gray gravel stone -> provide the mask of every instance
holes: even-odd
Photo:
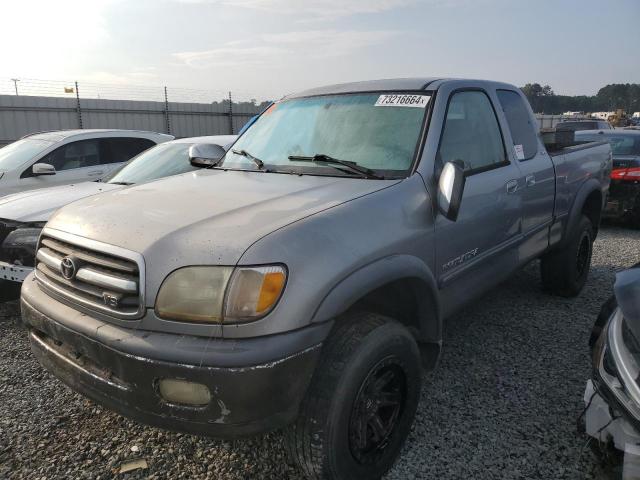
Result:
[[[615,272],[640,261],[640,231],[606,226],[596,242],[591,275],[584,291],[576,300],[552,297],[541,292],[537,262],[531,265],[447,322],[443,357],[437,370],[428,376],[417,417],[401,457],[387,479],[532,478],[614,478],[611,468],[606,469],[586,445],[587,438],[576,430],[576,420],[583,407],[581,399],[590,370],[587,342],[592,324],[603,301],[610,295]],[[122,463],[144,457],[149,468],[116,476],[124,478],[181,479],[299,479],[299,472],[287,462],[280,433],[231,443],[164,431],[136,424],[113,413],[70,391],[41,368],[30,353],[24,330],[18,329],[11,320],[19,314],[17,304],[0,304],[0,478],[48,478],[108,479],[114,477]]]

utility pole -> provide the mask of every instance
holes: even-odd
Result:
[[[170,119],[169,108],[168,95],[167,88],[165,85],[164,89],[165,109],[166,132],[168,134],[172,133],[171,132],[171,128]]]
[[[229,105],[229,109],[228,114],[229,118],[230,134],[234,135],[233,114],[233,105],[232,94],[230,90],[228,93]]]
[[[82,113],[81,108],[79,92],[78,86],[78,82],[76,80],[75,84],[75,88],[77,104],[76,109],[77,117],[78,121],[78,125],[80,129],[83,129]]]
[[[20,80],[16,78],[14,78],[10,80],[14,82],[15,93],[17,97],[19,95],[18,91],[17,82],[21,81]]]

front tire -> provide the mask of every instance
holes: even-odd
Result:
[[[339,320],[342,324],[337,327],[325,343],[320,360],[297,419],[286,431],[286,443],[291,457],[309,479],[376,479],[384,475],[394,463],[410,430],[419,400],[422,377],[419,349],[410,332],[398,322],[376,314],[360,313]]]
[[[1,279],[0,282],[0,303],[18,300],[20,298],[20,294],[21,284],[19,283]]]
[[[590,268],[594,235],[593,225],[587,216],[582,215],[569,244],[563,248],[544,255],[541,260],[541,275],[544,288],[554,294],[565,297],[573,297],[579,294],[586,282]]]

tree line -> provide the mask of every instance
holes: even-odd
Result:
[[[554,114],[559,114],[569,111],[596,112],[601,111],[614,111],[618,109],[623,109],[629,114],[640,111],[640,84],[610,84],[603,87],[594,96],[578,96],[556,95],[549,85],[542,86],[538,83],[528,83],[521,89],[528,99],[535,113]]]

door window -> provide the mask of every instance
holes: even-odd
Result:
[[[91,139],[89,140],[83,140],[67,144],[55,150],[41,159],[38,163],[44,163],[53,165],[57,171],[62,171],[74,169],[90,167],[100,165],[101,151],[99,139]]]
[[[537,152],[538,138],[528,110],[522,98],[518,93],[508,90],[498,90],[497,94],[508,123],[518,160],[526,160],[535,156]]]
[[[143,151],[155,145],[155,143],[151,140],[143,138],[133,138],[122,137],[118,138],[111,138],[104,140],[108,143],[110,155],[105,155],[102,159],[102,164],[119,163],[126,162]]]
[[[452,95],[449,102],[437,158],[442,167],[446,162],[457,162],[464,166],[465,172],[474,173],[501,166],[507,163],[502,136],[496,116],[488,96],[482,91],[461,91]]]

